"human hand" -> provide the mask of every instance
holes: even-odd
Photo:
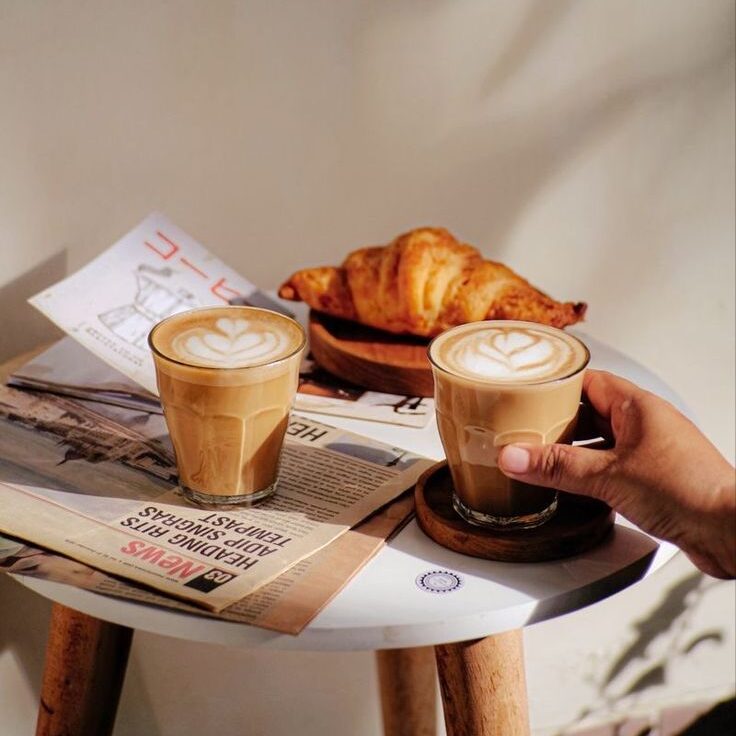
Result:
[[[705,573],[721,578],[736,576],[736,490],[734,469],[693,423],[666,401],[624,379],[603,371],[587,370],[583,390],[596,413],[601,433],[611,443],[604,450],[560,444],[540,445],[518,444],[504,447],[499,456],[499,467],[507,476],[529,483],[593,497],[602,500],[647,533],[675,544]]]

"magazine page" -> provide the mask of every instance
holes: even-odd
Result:
[[[341,416],[419,428],[426,426],[434,415],[434,399],[424,397],[396,395],[367,390],[347,383],[324,370],[307,356],[301,366],[299,387],[295,402],[295,408],[300,411],[335,416]]]
[[[57,346],[15,373],[14,385],[59,392],[68,395],[157,411],[155,369],[146,339],[152,327],[167,316],[196,307],[237,303],[265,307],[292,315],[306,327],[308,315],[305,305],[288,305],[262,292],[160,213],[153,213],[87,265],[28,300],[77,342],[100,359],[103,366],[75,359],[70,345]],[[382,394],[345,384],[307,360],[302,367],[295,408],[305,411],[420,427],[427,425],[433,414],[432,399]]]
[[[94,401],[111,405],[162,413],[158,398],[133,380],[95,356],[71,337],[64,337],[16,370],[8,379],[8,385]],[[434,411],[433,399],[404,396],[369,391],[347,383],[320,368],[314,361],[307,357],[303,361],[300,371],[298,392],[295,401],[295,408],[300,411],[335,416],[345,416],[404,426],[423,427],[430,421]]]
[[[156,393],[155,371],[147,340],[149,332],[156,323],[168,316],[195,307],[224,304],[236,297],[245,297],[256,291],[256,287],[214,256],[195,240],[160,213],[153,213],[96,258],[67,278],[31,298],[30,302],[63,330],[104,361],[152,393]]]

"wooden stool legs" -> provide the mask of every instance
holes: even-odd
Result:
[[[36,736],[109,736],[112,732],[132,638],[132,629],[96,619],[54,603],[47,647]],[[439,645],[434,648],[448,736],[529,736],[528,709],[524,671],[522,631],[516,630],[473,641]],[[435,736],[435,672],[432,647],[377,651],[385,736]]]
[[[108,736],[112,731],[132,638],[132,629],[96,619],[58,604],[53,604],[36,732],[36,736]]]
[[[382,650],[376,652],[380,686],[382,711],[385,736],[436,736],[436,671],[433,647],[408,649]]]
[[[522,632],[515,630],[477,640],[434,646],[434,657],[432,647],[378,651],[377,656],[385,736],[435,736],[435,656],[441,691],[447,736],[528,736],[530,732],[524,666]]]
[[[522,631],[515,630],[477,640],[435,646],[446,728],[448,736],[529,736],[528,707],[524,669]]]

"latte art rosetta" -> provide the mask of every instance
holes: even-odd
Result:
[[[209,365],[223,367],[243,367],[271,360],[282,355],[286,352],[289,340],[288,335],[276,328],[272,322],[262,322],[250,320],[221,317],[211,325],[198,325],[184,331],[175,337],[172,343],[173,350],[182,360],[200,362]]]
[[[469,332],[443,346],[442,359],[452,370],[486,379],[504,381],[527,381],[554,377],[563,375],[572,368],[576,360],[576,352],[570,343],[546,332],[526,327],[514,327],[500,328],[490,327]]]

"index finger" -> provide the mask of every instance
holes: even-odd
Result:
[[[596,412],[606,420],[610,420],[613,405],[622,403],[636,393],[642,390],[635,384],[617,375],[604,371],[593,369],[588,369],[585,374],[583,382],[583,391],[587,397],[589,402]]]

